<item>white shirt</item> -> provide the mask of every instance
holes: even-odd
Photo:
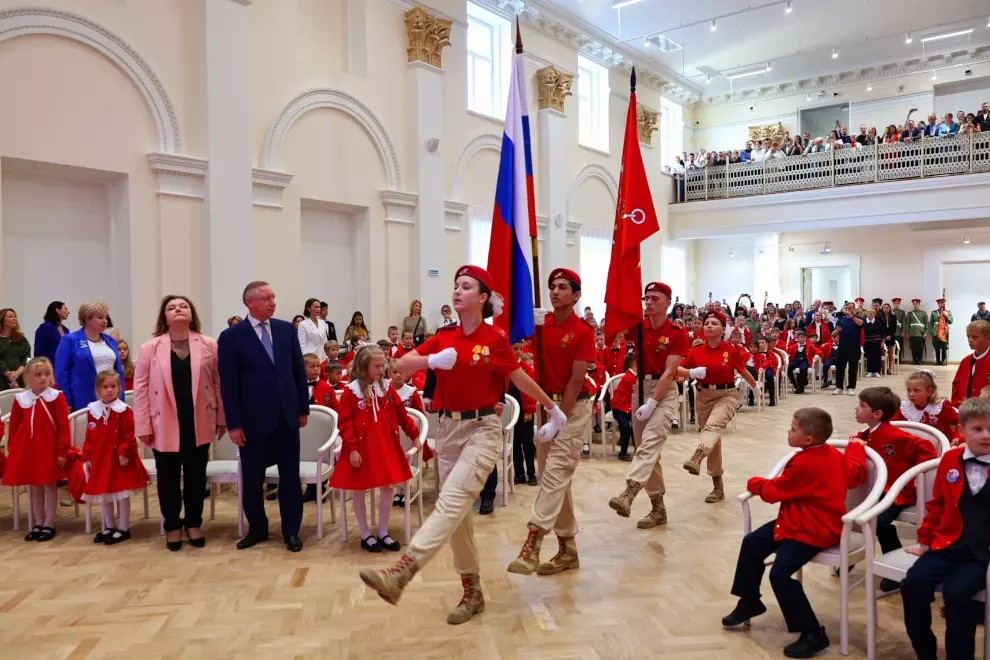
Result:
[[[106,341],[94,342],[87,340],[94,362],[97,374],[103,371],[115,371],[115,367],[117,359],[117,355],[112,348],[110,348]]]
[[[988,476],[988,467],[990,467],[990,455],[977,456],[967,447],[964,452],[963,457],[967,481],[971,491],[974,494],[978,494],[982,488],[986,485]],[[967,459],[975,459],[973,462]]]
[[[326,360],[326,354],[324,348],[326,333],[326,327],[324,322],[318,318],[318,323],[314,323],[312,319],[307,318],[300,322],[297,328],[297,337],[303,356],[310,353],[316,355],[319,359],[321,363]]]

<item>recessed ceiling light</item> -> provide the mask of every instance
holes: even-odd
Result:
[[[965,235],[962,240],[963,244],[970,244],[970,237],[967,235]]]
[[[772,70],[771,62],[767,62],[766,67],[766,71],[768,72]]]
[[[937,71],[933,71],[932,73],[931,80],[937,80]]]
[[[613,0],[613,9],[619,9],[631,5],[636,4],[644,0]]]
[[[964,36],[970,34],[975,30],[971,29],[967,29],[954,32],[938,35],[927,37],[921,39],[922,43],[955,37],[960,36]]]
[[[832,58],[834,59],[838,58],[839,54],[837,50],[834,47],[832,50]]]
[[[785,7],[785,13],[789,13],[788,14],[792,12],[791,0],[787,0]]]
[[[717,30],[716,21],[715,19],[712,19],[710,25],[710,29],[711,31],[715,31]]]
[[[712,79],[711,74],[708,74],[706,77],[705,83],[708,84],[710,84]]]
[[[871,92],[872,90],[872,86],[870,85],[868,85],[866,90],[867,92]]]
[[[910,44],[914,41],[910,33],[907,33],[905,39],[905,44]]]

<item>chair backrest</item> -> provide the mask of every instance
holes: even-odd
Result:
[[[439,413],[435,412],[427,412],[426,416],[428,423],[427,438],[436,439],[438,433],[439,421]]]
[[[321,447],[337,434],[337,413],[329,408],[323,406],[311,405],[309,419],[305,428],[300,429],[300,461],[316,461],[318,452]]]
[[[515,426],[518,421],[520,414],[520,403],[513,397],[507,394],[505,396],[505,403],[503,407],[503,412],[500,418],[504,432],[510,432]]]
[[[940,458],[951,446],[948,440],[940,430],[925,424],[905,421],[893,421],[892,425],[917,436],[931,441],[935,448],[937,457]],[[932,470],[924,474],[924,493],[920,495],[926,503],[933,495],[936,471]]]
[[[73,412],[69,415],[71,442],[73,446],[81,449],[84,443],[87,429],[88,415],[88,409],[84,408]]]
[[[124,400],[127,406],[133,408],[134,404],[134,390],[126,390],[124,393]]]
[[[238,448],[231,439],[229,433],[222,438],[213,443],[213,454],[214,460],[235,461],[238,459]]]
[[[8,413],[0,416],[0,423],[3,427],[3,429],[0,433],[0,448],[6,447],[7,434],[7,430],[9,423],[10,414]]]
[[[5,416],[11,412],[14,401],[14,396],[23,391],[23,388],[13,388],[15,389],[10,389],[0,392],[0,416]]]
[[[621,374],[609,377],[606,383],[605,387],[601,388],[598,399],[599,402],[603,401],[607,391],[610,396],[614,396],[614,391],[618,384],[624,374]]]
[[[406,412],[414,422],[419,430],[419,439],[424,445],[429,427],[427,415],[415,409],[407,407]],[[407,450],[413,446],[412,441],[400,427],[400,437],[404,451]]]
[[[789,356],[785,350],[778,348],[774,347],[773,350],[777,353],[781,360],[781,365],[784,366],[788,365],[790,360]]]
[[[882,458],[873,450],[867,447],[866,451],[867,465],[867,476],[863,483],[856,487],[848,490],[846,500],[847,512],[851,512],[862,504],[868,499],[872,499],[874,504],[878,501],[886,484],[887,474],[886,465]],[[842,440],[829,440],[828,444],[844,452],[850,441]]]

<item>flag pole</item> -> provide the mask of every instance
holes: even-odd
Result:
[[[636,358],[639,406],[644,405],[646,399],[645,392],[644,353],[644,322],[642,317],[637,324],[636,341],[635,352]],[[630,79],[630,103],[635,104],[637,103],[635,95],[636,87],[636,77],[635,66],[633,65],[631,70]],[[635,148],[639,148],[638,142]],[[642,250],[640,245],[637,249]],[[643,317],[642,312],[639,316]]]

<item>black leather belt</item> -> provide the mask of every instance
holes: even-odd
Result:
[[[578,395],[576,400],[586,400],[591,398],[591,393],[581,391]],[[550,394],[551,398],[554,402],[558,403],[562,402],[563,398],[563,394]]]
[[[737,385],[733,384],[702,384],[698,383],[697,386],[699,390],[722,390],[735,389]]]
[[[442,415],[456,421],[459,420],[469,420],[478,419],[485,416],[497,414],[494,406],[474,410],[464,411],[453,411],[443,410]]]
[[[662,374],[646,374],[644,377],[645,380],[659,380],[662,376]]]

